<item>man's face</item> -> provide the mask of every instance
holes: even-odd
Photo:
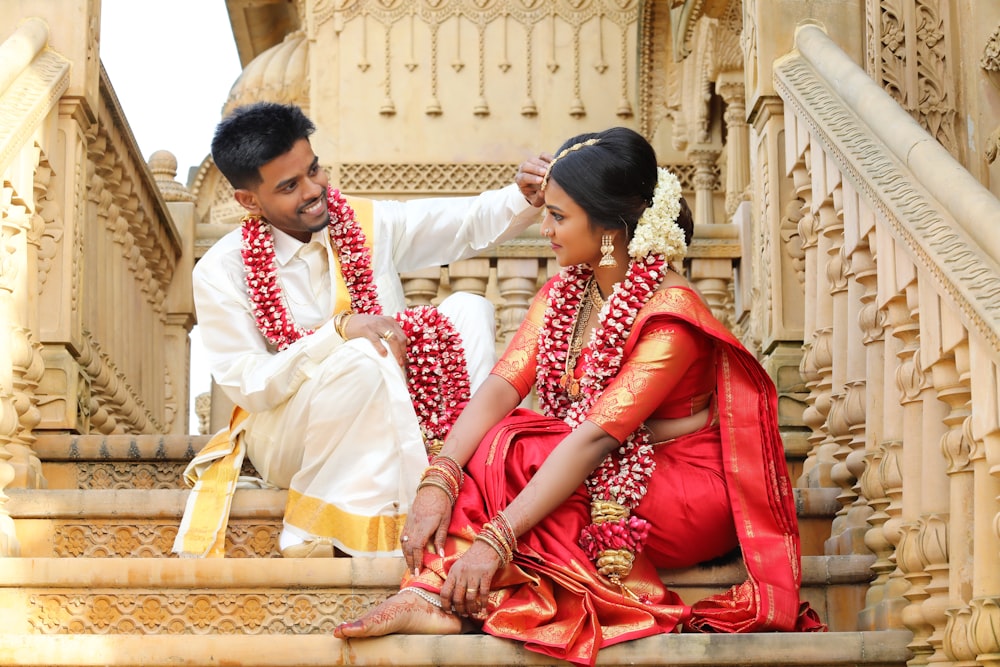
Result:
[[[300,139],[293,145],[292,149],[262,166],[259,170],[262,181],[254,189],[236,189],[235,198],[249,213],[261,216],[275,227],[304,242],[315,232],[325,228],[329,219],[326,196],[328,177],[321,168],[308,140]]]

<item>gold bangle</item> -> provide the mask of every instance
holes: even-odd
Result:
[[[432,478],[428,478],[419,483],[417,488],[418,492],[422,487],[432,486],[441,490],[445,493],[452,505],[454,505],[456,501],[456,497],[446,483],[437,479]]]
[[[346,327],[349,320],[354,314],[352,310],[347,310],[339,313],[334,317],[334,327],[336,332],[343,340],[347,341],[346,331]]]

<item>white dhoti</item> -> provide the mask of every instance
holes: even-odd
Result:
[[[249,415],[244,432],[247,454],[259,473],[270,484],[289,489],[281,547],[317,537],[330,539],[338,549],[355,556],[401,556],[398,538],[428,458],[402,370],[391,355],[381,356],[368,339],[355,339],[335,349],[289,400],[274,410]],[[493,306],[484,298],[457,292],[442,303],[438,310],[450,318],[462,337],[473,390],[485,379],[495,363]]]

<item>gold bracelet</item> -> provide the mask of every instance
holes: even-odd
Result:
[[[355,313],[351,310],[345,310],[347,311],[342,311],[334,316],[334,327],[336,332],[343,340],[347,341],[346,331],[346,327],[349,320]]]

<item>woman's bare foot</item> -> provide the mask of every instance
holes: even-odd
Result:
[[[462,619],[455,615],[443,611],[412,591],[403,590],[389,598],[357,620],[340,624],[333,631],[334,636],[342,639],[381,636],[389,634],[460,634],[463,629]]]

